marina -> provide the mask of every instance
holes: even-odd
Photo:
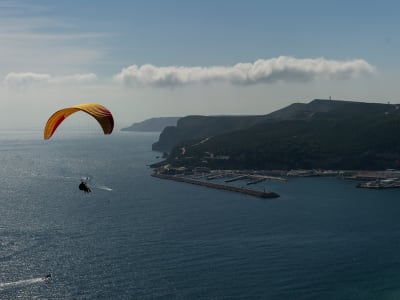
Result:
[[[234,178],[226,180],[224,181],[227,183],[228,183],[240,180],[247,178],[247,176],[245,175],[241,175],[239,176],[238,176]]]
[[[263,191],[240,187],[224,184],[216,183],[208,181],[203,181],[179,175],[172,175],[164,174],[159,172],[155,172],[151,175],[154,177],[171,180],[203,186],[211,188],[224,190],[234,192],[245,194],[262,198],[276,198],[280,195],[271,191]]]
[[[363,182],[358,184],[356,187],[360,188],[379,189],[396,188],[400,188],[400,179],[396,178],[390,178],[386,179],[378,179],[370,181]]]
[[[175,168],[168,165],[166,165],[155,170],[152,176],[160,178],[183,182],[216,189],[220,189],[265,198],[275,198],[280,196],[273,192],[264,190],[263,188],[257,187],[257,184],[267,181],[286,181],[292,177],[334,177],[349,180],[358,181],[355,187],[359,188],[376,189],[389,189],[400,188],[400,171],[392,169],[378,171],[358,170],[290,170],[290,171],[276,170],[213,170],[203,167],[191,170],[184,167]],[[242,180],[242,185],[234,184]],[[254,185],[254,188],[246,187]]]

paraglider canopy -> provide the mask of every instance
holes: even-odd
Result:
[[[103,129],[104,134],[109,134],[113,131],[114,123],[113,117],[111,113],[108,109],[101,105],[96,103],[85,103],[76,105],[66,108],[60,110],[54,113],[48,120],[45,127],[44,132],[44,139],[49,139],[54,133],[58,127],[67,117],[76,112],[82,111],[90,115],[95,118]]]

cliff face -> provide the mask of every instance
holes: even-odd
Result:
[[[315,100],[307,104],[294,104],[265,116],[227,117],[189,117],[181,119],[176,127],[160,137],[160,141],[171,148],[170,163],[198,166],[202,164],[212,167],[225,168],[283,169],[300,168],[351,169],[371,169],[400,168],[400,105],[328,100]],[[182,146],[186,147],[183,155],[181,150]]]
[[[168,153],[173,147],[179,143],[176,132],[178,127],[174,126],[168,126],[164,128],[164,129],[161,133],[158,142],[153,143],[152,148],[153,151],[167,152]]]
[[[154,151],[170,152],[174,146],[195,142],[213,136],[240,129],[249,127],[260,122],[263,118],[263,116],[188,116],[178,120],[177,126],[166,127],[160,135],[159,140],[151,146]]]

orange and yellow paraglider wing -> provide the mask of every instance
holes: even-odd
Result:
[[[113,117],[111,113],[108,109],[101,105],[96,103],[85,103],[62,109],[54,113],[48,120],[45,127],[44,132],[44,139],[49,139],[54,133],[60,124],[70,115],[78,111],[82,111],[90,115],[95,118],[103,129],[104,134],[109,134],[113,131],[114,123]]]
[[[54,133],[58,127],[68,116],[77,111],[79,111],[79,109],[73,108],[65,108],[54,113],[48,120],[45,127],[44,134],[44,139],[49,139]]]
[[[72,106],[75,108],[77,108],[83,111],[84,111],[95,118],[101,126],[103,130],[104,134],[111,134],[113,130],[114,126],[114,122],[113,117],[111,113],[108,109],[101,105],[96,103],[85,103],[87,104],[83,104]]]

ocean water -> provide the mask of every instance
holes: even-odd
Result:
[[[263,182],[256,186],[280,193],[280,198],[267,200],[239,194],[153,178],[148,164],[156,162],[159,154],[151,151],[151,144],[159,138],[156,133],[145,134],[116,132],[110,136],[79,132],[61,133],[48,141],[43,141],[40,132],[22,131],[0,131],[0,299],[400,299],[400,190],[368,190],[355,188],[356,183],[332,178],[294,178],[286,182]],[[93,193],[85,194],[77,189],[81,177],[89,177]],[[42,277],[52,273],[52,280],[45,282]]]

